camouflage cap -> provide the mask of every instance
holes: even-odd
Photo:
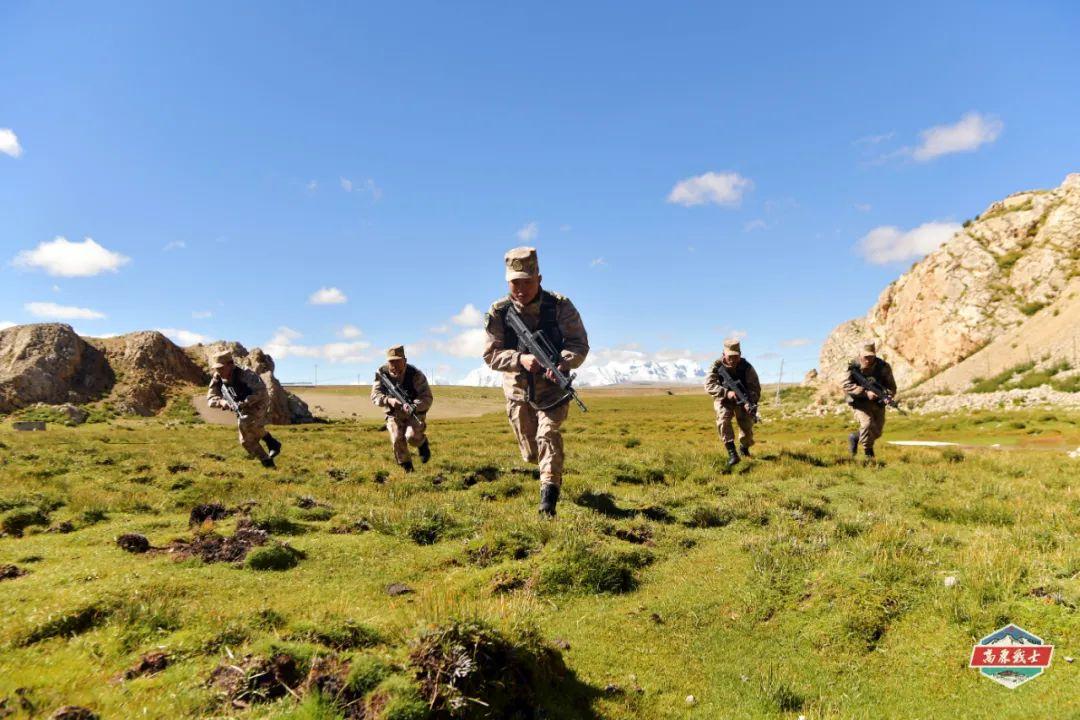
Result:
[[[505,254],[506,276],[507,281],[518,279],[534,278],[539,276],[539,268],[536,248],[522,246],[512,249]]]
[[[729,339],[724,341],[724,354],[728,356],[741,355],[741,347],[739,339]]]
[[[386,359],[389,360],[399,359],[406,360],[405,349],[403,345],[397,345],[390,348],[386,351]]]
[[[215,354],[212,358],[212,366],[214,370],[219,369],[227,365],[233,363],[233,357],[231,351],[223,351]]]
[[[864,343],[860,347],[860,357],[876,357],[876,345],[873,341],[869,341]]]

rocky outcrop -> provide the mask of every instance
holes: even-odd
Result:
[[[79,337],[68,324],[34,324],[12,327],[0,332],[0,412],[7,413],[39,402],[49,404],[84,403],[102,396],[112,388],[115,380],[113,372],[102,352]]]
[[[205,385],[209,380],[207,374],[180,348],[158,331],[143,331],[106,339],[89,339],[103,351],[116,375],[116,385],[112,393],[113,405],[121,412],[146,416],[152,415],[164,408],[174,390],[181,386],[192,385]]]
[[[259,374],[268,388],[270,403],[267,420],[272,424],[294,424],[314,422],[315,419],[306,403],[298,397],[286,391],[274,374],[275,365],[272,357],[257,347],[249,351],[240,343],[228,341],[221,341],[209,344],[199,344],[188,348],[188,354],[210,373],[210,359],[215,355],[226,350],[232,353],[236,364]]]
[[[1020,192],[994,204],[888,286],[865,317],[847,321],[836,328],[822,346],[819,366],[823,383],[833,381],[862,339],[877,341],[880,353],[892,363],[899,386],[912,386],[963,360],[991,342],[996,336],[1020,327],[1043,308],[1057,300],[1072,278],[1080,274],[1080,174],[1072,174],[1055,190]]]

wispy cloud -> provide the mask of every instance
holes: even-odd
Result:
[[[856,210],[864,213],[872,211],[872,205],[868,203],[856,203],[854,206]]]
[[[118,253],[109,251],[89,237],[80,242],[72,242],[63,237],[58,236],[52,241],[43,242],[34,249],[20,252],[12,262],[17,267],[42,269],[50,275],[65,277],[85,277],[94,276],[104,272],[117,272],[120,267],[129,262],[130,258]]]
[[[206,336],[189,330],[173,328],[158,328],[158,331],[181,346],[188,346],[198,344],[206,344],[210,339]]]
[[[351,324],[346,324],[337,333],[339,337],[346,339],[354,339],[362,336],[362,332],[360,328]]]
[[[603,257],[597,257],[590,262],[590,268],[599,268],[606,267],[608,263]]]
[[[317,180],[312,179],[307,183],[305,187],[308,193],[315,193],[318,189],[319,184]]]
[[[666,202],[688,207],[706,204],[714,204],[724,206],[736,206],[740,204],[744,194],[753,188],[753,182],[735,172],[706,172],[704,174],[679,181],[670,192]]]
[[[213,317],[213,311],[192,311],[191,315],[193,319],[208,319]]]
[[[890,140],[895,136],[895,132],[888,132],[880,134],[864,136],[853,141],[853,144],[858,145],[876,145]]]
[[[184,249],[187,247],[186,242],[182,241],[171,241],[165,245],[162,249],[165,252],[169,252],[175,250]]]
[[[473,304],[469,303],[463,308],[461,312],[455,315],[451,318],[451,322],[455,325],[467,327],[478,327],[483,325],[484,319],[484,313],[477,309]]]
[[[807,346],[811,344],[812,340],[808,338],[793,338],[780,341],[779,346],[786,348],[795,348]]]
[[[297,357],[313,359],[321,359],[334,364],[355,364],[369,362],[372,358],[368,351],[370,343],[363,341],[329,343],[320,345],[308,345],[297,343],[303,334],[286,326],[281,326],[263,347],[276,361],[289,357]]]
[[[6,154],[14,158],[20,157],[22,153],[22,149],[17,136],[11,128],[0,128],[0,153]]]
[[[856,251],[869,262],[875,264],[883,264],[908,260],[921,257],[931,252],[948,240],[962,228],[958,223],[936,221],[926,223],[906,231],[894,226],[880,226],[873,229],[859,240],[856,246]]]
[[[25,310],[35,316],[47,319],[70,320],[81,320],[102,319],[107,316],[100,312],[87,308],[60,305],[52,302],[31,302],[24,305]]]
[[[339,181],[341,188],[348,193],[352,193],[354,190],[358,192],[366,192],[370,194],[373,200],[377,201],[381,199],[383,195],[383,191],[375,182],[372,178],[367,178],[362,181],[357,182],[345,177],[341,177]],[[309,182],[309,191],[313,191],[314,189]]]
[[[769,227],[767,223],[762,219],[754,219],[743,224],[744,232],[753,232],[759,230],[763,230]]]
[[[934,126],[920,132],[921,142],[913,151],[913,156],[916,161],[925,162],[944,155],[963,152],[971,152],[983,145],[994,142],[1000,135],[1004,127],[1003,122],[995,117],[981,114],[977,112],[968,112],[957,123]]]
[[[538,237],[539,233],[538,223],[533,221],[528,223],[517,231],[516,235],[519,240],[523,242],[532,242]]]
[[[346,192],[353,192],[353,182],[345,177],[341,177],[339,182],[342,189]]]
[[[343,304],[347,301],[347,297],[342,291],[335,287],[323,287],[312,294],[309,298],[309,303],[313,305]]]

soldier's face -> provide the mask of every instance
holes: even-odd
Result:
[[[538,276],[534,278],[513,279],[509,281],[509,292],[512,299],[519,304],[526,305],[534,300],[538,293],[541,284],[542,276]]]
[[[738,364],[738,362],[741,356],[736,354],[724,354],[722,360],[725,365],[729,367],[733,367]]]
[[[870,369],[873,365],[876,359],[876,356],[862,356],[860,359],[860,365],[861,369],[866,370]]]
[[[395,358],[388,361],[390,372],[395,377],[401,376],[404,372],[407,360]]]
[[[233,363],[229,362],[224,364],[219,370],[219,373],[223,379],[227,380],[231,380],[235,367]]]

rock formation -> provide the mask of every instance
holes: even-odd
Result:
[[[189,355],[210,373],[210,359],[216,354],[226,350],[231,352],[237,365],[251,370],[260,375],[267,386],[270,398],[270,405],[268,415],[270,424],[291,424],[313,422],[314,418],[305,402],[293,394],[286,391],[274,374],[275,365],[273,359],[259,348],[255,348],[249,351],[240,343],[227,341],[219,341],[206,345],[198,344],[187,349]]]
[[[5,413],[40,402],[49,404],[84,403],[102,396],[113,387],[115,378],[104,353],[79,337],[69,325],[51,323],[19,326],[0,331],[0,412]]]
[[[822,387],[833,382],[862,339],[875,339],[880,353],[892,363],[900,387],[911,386],[935,375],[970,356],[1003,333],[1016,330],[1060,297],[1073,278],[1080,275],[1080,174],[1070,174],[1057,189],[1020,192],[994,204],[886,288],[865,317],[847,321],[836,328],[821,347],[820,367]]]

